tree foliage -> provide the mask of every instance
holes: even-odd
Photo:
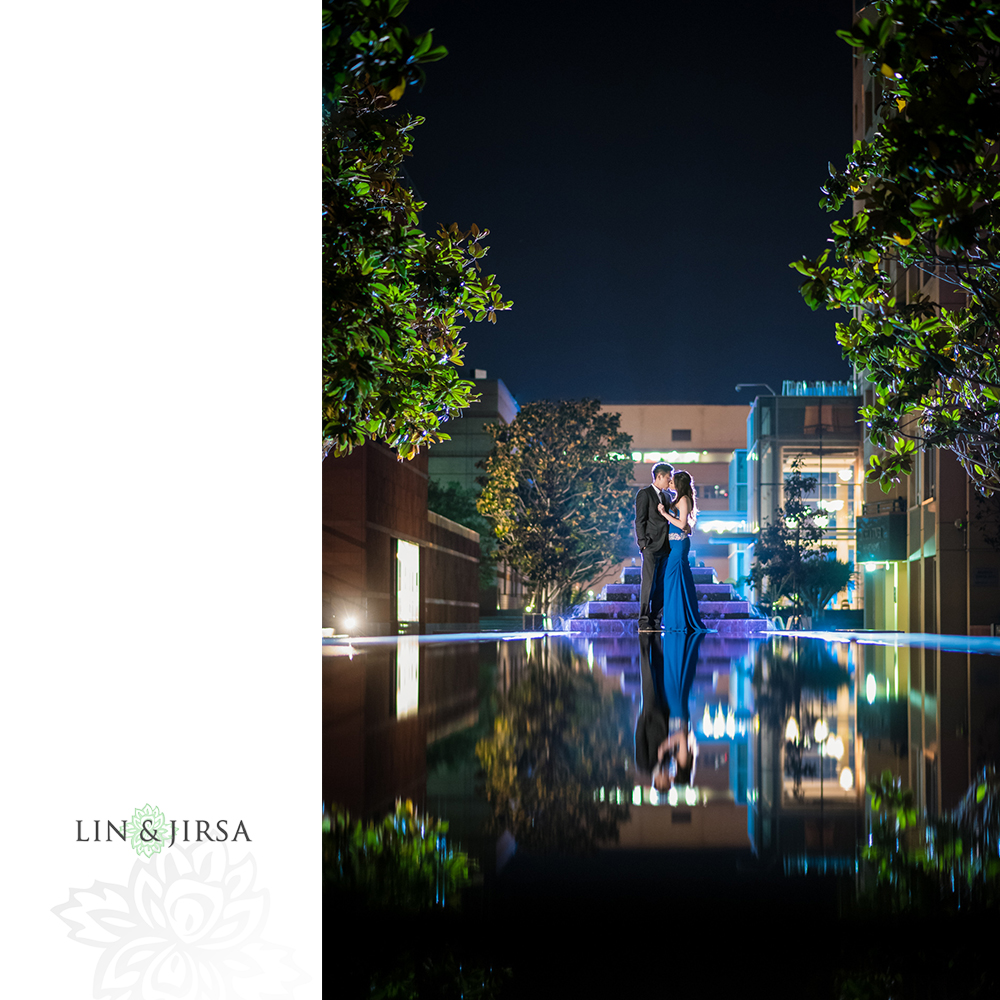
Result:
[[[330,815],[323,818],[323,874],[325,886],[347,896],[358,896],[368,910],[386,910],[417,913],[443,906],[457,906],[461,889],[471,883],[470,873],[476,866],[465,853],[449,847],[446,839],[449,823],[416,812],[412,801],[397,802],[396,810],[377,822],[353,821],[345,810],[335,807]]]
[[[854,317],[836,327],[845,356],[874,384],[874,401],[861,410],[871,441],[886,453],[873,456],[868,476],[887,492],[911,469],[917,445],[950,448],[983,494],[1000,488],[1000,160],[1000,8],[981,0],[876,0],[851,28],[837,33],[866,59],[874,75],[877,124],[872,140],[856,142],[843,170],[831,165],[820,206],[836,212],[853,199],[854,217],[831,223],[832,247],[813,260],[804,258],[792,264],[805,278],[799,289],[808,305],[851,310]],[[902,295],[900,275],[906,268],[939,279],[937,300],[920,291]]]
[[[784,480],[784,505],[776,508],[772,520],[764,525],[754,546],[754,564],[749,574],[762,606],[772,608],[783,598],[791,599],[797,610],[804,608],[814,615],[818,614],[832,597],[846,586],[853,572],[853,565],[827,558],[833,547],[823,542],[829,514],[811,505],[803,498],[816,489],[818,479],[802,474],[801,458],[793,459],[790,473]]]
[[[509,830],[520,845],[530,850],[587,853],[600,846],[617,842],[619,824],[629,817],[628,797],[612,801],[612,789],[630,789],[631,734],[627,704],[621,694],[603,695],[592,675],[559,663],[544,665],[535,662],[499,697],[492,733],[477,744],[476,754],[485,775],[485,793],[492,810],[495,833]]]
[[[386,442],[402,459],[414,456],[421,446],[448,438],[441,425],[473,400],[474,383],[460,378],[457,368],[462,362],[461,323],[496,319],[496,313],[512,306],[503,300],[494,276],[482,272],[488,229],[440,225],[432,237],[420,229],[418,214],[423,208],[401,176],[404,159],[411,154],[414,129],[424,120],[416,116],[389,113],[408,85],[424,82],[424,65],[447,55],[444,46],[434,46],[431,32],[414,35],[398,20],[408,0],[328,0],[323,7],[323,265],[322,269],[323,417],[324,454],[344,455],[368,439]]]
[[[486,462],[478,508],[496,527],[499,556],[519,571],[529,583],[533,608],[551,613],[563,606],[571,592],[626,556],[630,548],[633,511],[631,437],[620,430],[620,415],[601,412],[598,400],[586,399],[579,401],[540,401],[526,404],[512,423],[488,425],[495,442]]]
[[[993,766],[982,768],[955,809],[934,818],[917,812],[912,791],[888,770],[867,785],[872,819],[870,845],[861,852],[868,865],[865,888],[868,903],[875,913],[915,912],[926,916],[983,910],[996,910],[1000,904],[1000,858],[997,853],[997,838],[1000,833],[1000,781]]]
[[[497,560],[497,540],[492,523],[477,510],[478,493],[475,489],[453,482],[443,485],[432,479],[428,484],[428,510],[454,521],[479,533],[480,543],[480,586],[485,588],[495,582],[495,568]]]

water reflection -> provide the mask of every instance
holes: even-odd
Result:
[[[639,635],[642,678],[642,702],[635,729],[635,764],[639,774],[649,774],[651,801],[658,802],[664,796],[674,805],[679,799],[679,788],[693,789],[697,759],[697,741],[690,725],[689,701],[696,672],[698,648],[705,633],[664,633]],[[685,801],[696,802],[697,795],[687,795]]]
[[[629,818],[630,800],[621,790],[629,785],[626,731],[630,708],[622,693],[601,685],[566,644],[545,642],[515,667],[509,663],[498,684],[492,731],[476,744],[476,757],[482,769],[484,793],[491,810],[491,828],[496,835],[507,834],[527,850],[585,852],[619,841],[619,825]]]
[[[754,688],[757,701],[756,732],[752,744],[754,771],[750,834],[757,856],[853,853],[863,804],[858,789],[858,756],[856,744],[853,647],[792,638],[777,638],[764,642],[755,650]]]
[[[1000,758],[1000,659],[948,650],[906,647],[901,641],[879,646],[782,636],[751,640],[710,635],[655,634],[632,637],[549,636],[503,641],[424,644],[405,636],[396,644],[353,648],[350,655],[327,655],[324,670],[324,800],[371,819],[384,816],[401,798],[453,821],[453,829],[485,857],[494,855],[499,841],[529,852],[585,853],[602,847],[680,849],[719,846],[741,847],[768,861],[798,859],[793,865],[855,863],[868,826],[866,784],[886,769],[912,793],[916,812],[935,818],[956,807],[975,772]]]
[[[746,966],[779,942],[802,990],[841,981],[862,988],[887,968],[899,982],[922,982],[928,963],[923,937],[894,930],[885,913],[949,914],[1000,907],[1000,780],[987,768],[1000,762],[1000,659],[940,646],[906,646],[905,637],[879,645],[786,636],[752,639],[655,635],[648,637],[550,636],[451,644],[406,640],[324,650],[324,801],[366,821],[383,822],[400,800],[412,799],[417,813],[448,821],[446,850],[476,861],[484,879],[457,891],[460,923],[440,925],[449,949],[440,962],[490,971],[499,957],[513,969],[513,996],[588,995],[592,946],[581,936],[571,961],[555,966],[546,937],[569,916],[584,926],[606,927],[608,914],[635,913],[637,923],[654,927],[666,900],[699,928],[716,927],[721,910],[741,934],[726,940]],[[370,936],[372,969],[382,960],[383,926],[375,918],[342,946],[345,965]],[[834,939],[866,941],[853,958],[845,945],[835,969],[823,969],[809,949]],[[415,969],[434,949],[428,936],[408,944]],[[720,938],[705,934],[701,970],[717,960]],[[869,924],[844,924],[865,912],[879,915],[877,954]],[[967,947],[969,979],[980,983],[980,955]],[[941,948],[959,949],[968,938],[957,930]],[[367,864],[367,840],[356,863]]]

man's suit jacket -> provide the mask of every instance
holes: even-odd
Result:
[[[656,509],[662,498],[654,486],[650,485],[638,491],[636,498],[635,535],[638,546],[643,552],[648,548],[651,552],[668,551],[670,546],[668,537],[671,525]]]

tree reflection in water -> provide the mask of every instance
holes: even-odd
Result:
[[[527,662],[496,696],[496,711],[492,732],[477,743],[476,755],[484,774],[484,791],[491,808],[493,833],[510,832],[521,848],[539,852],[590,853],[605,844],[618,842],[619,825],[630,817],[629,796],[621,790],[631,788],[631,731],[628,702],[619,692],[603,692],[593,676],[565,645],[540,644],[535,660]]]

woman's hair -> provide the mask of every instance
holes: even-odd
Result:
[[[687,496],[691,504],[691,510],[689,515],[691,528],[697,519],[697,508],[696,493],[691,475],[685,471],[676,471],[673,477],[676,494],[674,502],[676,504],[682,497]]]

